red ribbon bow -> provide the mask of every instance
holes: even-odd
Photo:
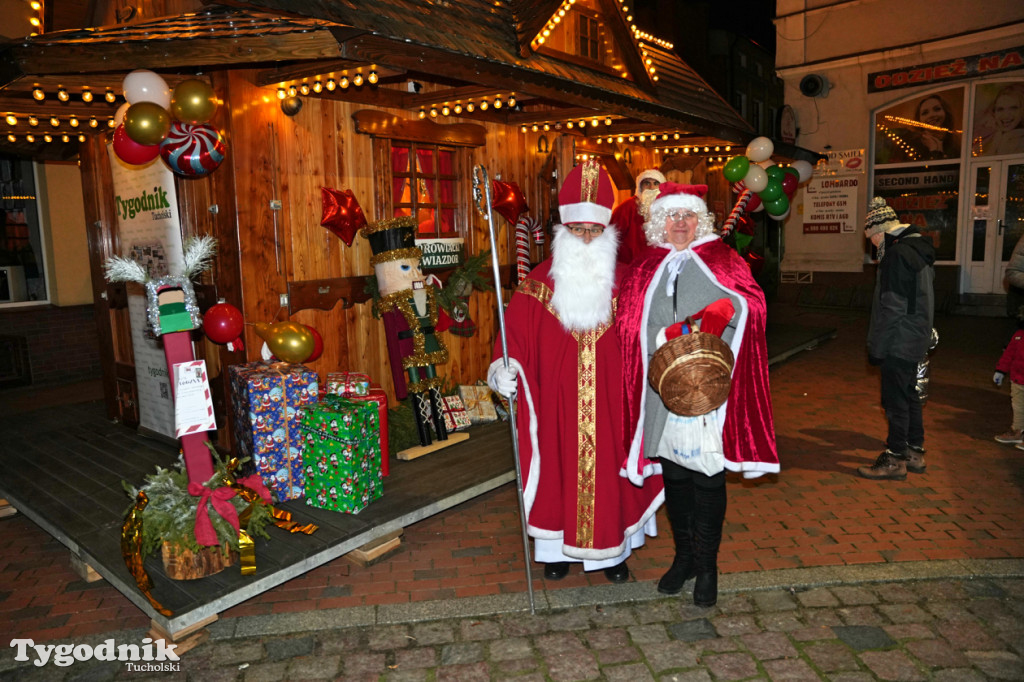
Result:
[[[233,527],[236,533],[240,530],[237,511],[230,500],[235,495],[235,491],[228,487],[222,487],[212,490],[196,482],[191,482],[188,486],[189,495],[200,497],[197,507],[195,529],[195,536],[198,543],[204,546],[216,546],[221,544],[212,523],[207,506],[207,501],[211,502],[215,511]]]

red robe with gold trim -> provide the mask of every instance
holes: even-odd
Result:
[[[596,560],[615,558],[625,551],[628,539],[646,524],[663,500],[663,486],[660,477],[649,479],[639,488],[618,474],[624,457],[622,426],[623,401],[621,349],[612,321],[587,332],[569,332],[563,327],[550,301],[555,284],[550,276],[550,258],[535,268],[515,292],[505,313],[510,362],[518,367],[517,426],[529,536],[563,542],[562,551],[568,558]],[[496,343],[494,359],[502,358],[500,337]],[[621,266],[615,275],[618,283],[622,273]]]

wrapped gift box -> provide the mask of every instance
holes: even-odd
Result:
[[[461,398],[458,396],[443,396],[444,408],[444,418],[447,431],[452,432],[470,427],[471,422]]]
[[[476,424],[488,423],[498,419],[491,396],[491,389],[485,385],[459,385],[459,393],[471,423]]]
[[[301,364],[255,362],[229,366],[232,400],[233,422],[238,455],[251,458],[251,467],[261,476],[266,486],[282,501],[303,497],[303,476],[298,416],[300,408],[316,403],[319,389],[318,375]]]
[[[382,495],[383,489],[380,464],[380,429],[377,406],[367,401],[359,401],[330,397],[327,401],[302,409],[300,416],[300,428],[302,432],[302,458],[304,467],[306,504],[320,508],[355,514]]]
[[[371,385],[368,395],[362,396],[347,396],[347,400],[372,402],[377,406],[379,426],[379,443],[381,455],[381,472],[383,476],[389,476],[389,456],[388,419],[388,403],[385,391],[379,386]]]
[[[369,375],[350,372],[332,372],[327,374],[325,383],[327,394],[343,397],[364,396],[369,395],[371,386]]]

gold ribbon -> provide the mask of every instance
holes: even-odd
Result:
[[[161,615],[171,616],[172,612],[164,607],[151,595],[152,581],[144,567],[142,552],[142,537],[143,525],[142,512],[148,504],[148,498],[145,492],[139,491],[137,495],[135,504],[126,517],[122,528],[121,539],[121,547],[122,555],[130,574],[135,578],[138,587],[151,604]]]

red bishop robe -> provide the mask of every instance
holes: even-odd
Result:
[[[768,361],[765,336],[766,306],[763,292],[755,281],[746,262],[717,236],[702,238],[690,247],[695,262],[711,280],[724,289],[742,295],[746,309],[732,343],[735,360],[729,396],[724,406],[723,442],[726,470],[742,473],[747,479],[779,471],[768,378]],[[671,252],[663,247],[651,249],[635,261],[621,288],[616,323],[618,335],[622,341],[626,408],[624,415],[625,448],[629,451],[624,471],[633,481],[660,471],[660,467],[645,459],[641,439],[637,432],[643,425],[643,395],[647,389],[648,353],[643,327],[646,323],[652,283],[658,282],[670,259]]]
[[[551,302],[554,284],[550,276],[550,258],[533,270],[515,292],[505,313],[510,362],[520,371],[517,399],[517,430],[529,535],[536,538],[562,541],[562,552],[567,558],[593,560],[611,559],[623,554],[631,537],[645,526],[663,500],[663,486],[660,476],[644,481],[640,488],[618,474],[624,457],[622,426],[623,407],[621,349],[611,321],[587,332],[569,332],[562,326]],[[500,338],[496,341],[494,359],[502,358]],[[621,266],[615,276],[618,283],[622,273]]]

